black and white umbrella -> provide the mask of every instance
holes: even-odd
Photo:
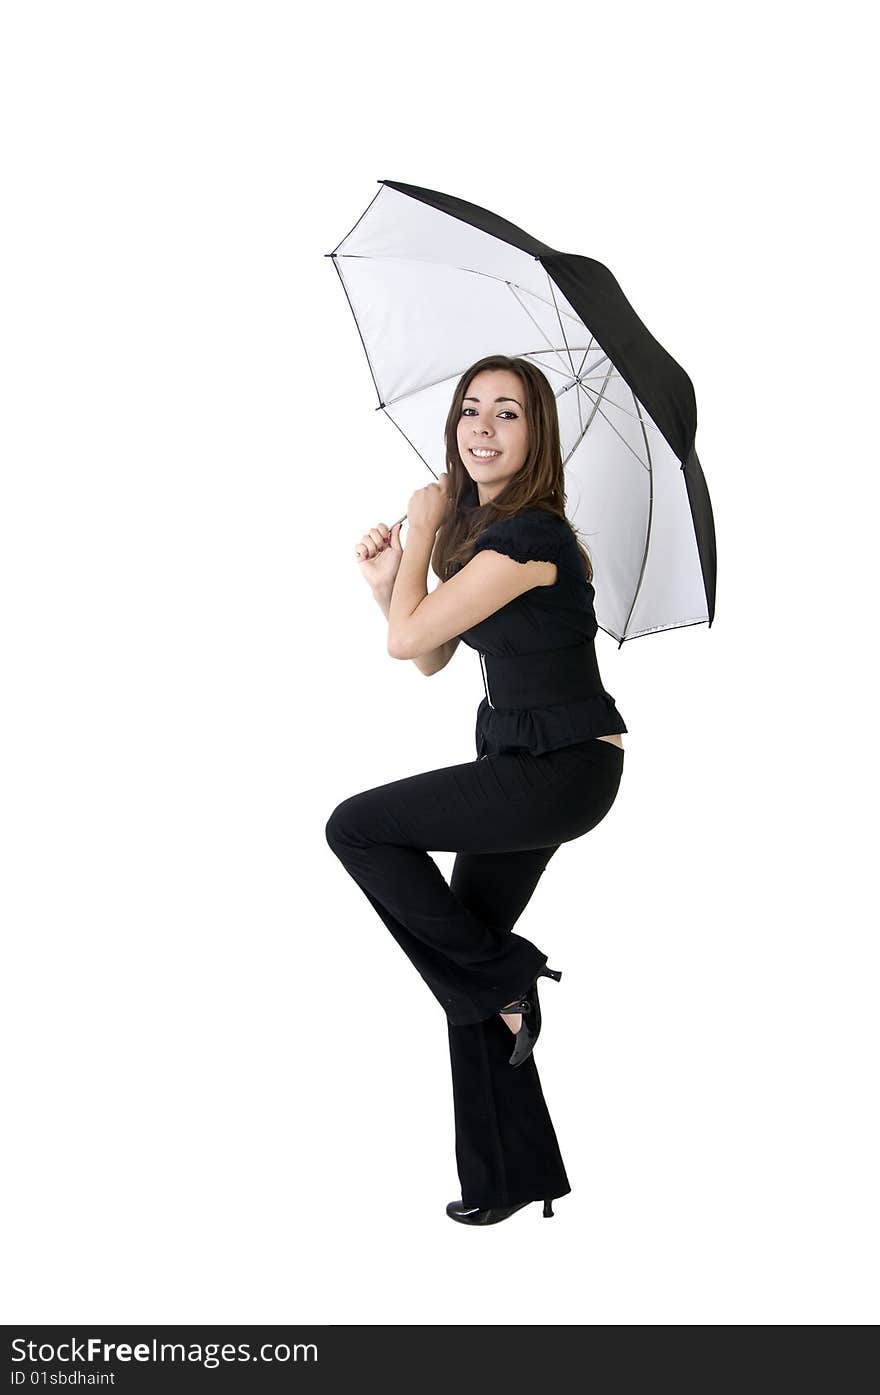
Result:
[[[436,477],[446,469],[444,427],[455,382],[472,362],[494,353],[526,358],[540,368],[552,385],[557,403],[564,461],[567,515],[589,547],[595,569],[597,624],[620,642],[648,633],[713,621],[717,551],[711,502],[695,448],[696,402],[690,378],[641,323],[609,269],[591,258],[556,251],[490,211],[442,193],[386,179],[352,230],[330,254],[354,315],[382,408]]]

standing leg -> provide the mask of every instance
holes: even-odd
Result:
[[[515,1036],[498,1014],[486,1020],[466,1025],[448,1024],[455,1118],[455,1152],[464,1206],[483,1208],[565,1195],[571,1190],[533,1056],[515,1069],[508,1064]],[[501,937],[508,934],[524,909],[556,847],[514,853],[457,855],[450,884],[457,898]]]

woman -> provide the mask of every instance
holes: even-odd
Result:
[[[551,1200],[571,1191],[532,1055],[540,1028],[537,977],[559,978],[539,948],[512,930],[554,851],[600,823],[615,801],[623,769],[622,718],[601,683],[595,656],[592,566],[565,516],[563,466],[555,398],[544,374],[527,360],[494,355],[471,365],[456,387],[446,426],[447,474],[410,497],[406,550],[399,545],[400,525],[376,524],[356,548],[359,564],[388,620],[388,653],[434,675],[449,662],[461,639],[479,651],[485,692],[476,716],[477,759],[394,781],[345,799],[330,815],[325,833],[332,848],[442,1005],[447,1018],[453,1081],[456,1157],[463,1196],[446,1207],[451,1219],[467,1224],[495,1224],[537,1199],[552,1216]],[[449,885],[427,850],[457,853]],[[428,595],[428,562],[441,581]]]

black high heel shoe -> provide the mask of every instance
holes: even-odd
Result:
[[[448,1215],[454,1220],[471,1225],[485,1225],[500,1222],[532,1202],[526,1201],[510,1206],[481,1209],[475,1208],[464,1208],[462,1201],[458,1200],[449,1203],[446,1209]],[[544,1199],[543,1217],[551,1217],[555,1214],[552,1209],[552,1199]]]
[[[515,1036],[515,1045],[509,1063],[515,1067],[521,1065],[532,1053],[541,1029],[541,1014],[537,988],[537,977],[546,976],[558,981],[561,979],[561,971],[554,971],[545,966],[540,969],[536,978],[523,997],[512,1002],[499,1011],[506,1013],[522,1013],[522,1023]]]

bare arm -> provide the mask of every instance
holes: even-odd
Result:
[[[498,550],[482,548],[457,574],[427,592],[427,573],[437,528],[410,524],[406,550],[400,548],[398,523],[389,531],[383,523],[366,533],[356,550],[361,568],[388,622],[387,652],[394,658],[414,660],[419,670],[429,676],[445,666],[456,650],[461,634],[533,587],[555,585],[559,571],[555,562],[533,559],[520,561]],[[429,485],[428,494],[438,488]]]
[[[434,649],[419,655],[413,656],[412,660],[420,671],[428,677],[438,672],[448,664],[459,644],[459,636],[447,640]],[[388,619],[390,610],[391,592],[378,590],[373,592],[374,596],[381,609],[384,616]],[[439,581],[437,586],[445,584]]]
[[[537,586],[548,586],[556,583],[558,571],[556,562],[533,559],[519,561],[502,552],[484,548],[469,560],[460,571],[429,593],[427,589],[427,570],[435,535],[428,529],[411,526],[392,592],[389,616],[388,652],[392,657],[402,659],[435,654],[454,637],[459,636],[525,592]]]
[[[356,554],[362,573],[387,621],[390,617],[391,600],[399,567],[403,555],[399,540],[400,524],[395,525],[393,529],[380,522],[365,534],[356,548]],[[459,644],[457,635],[413,656],[413,661],[423,674],[431,676],[447,665]]]

